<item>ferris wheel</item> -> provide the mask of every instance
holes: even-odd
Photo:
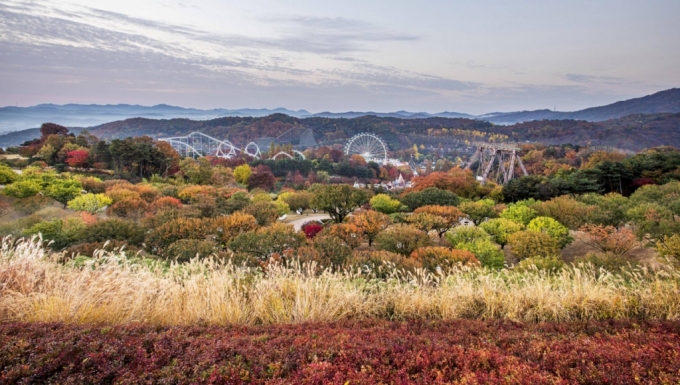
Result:
[[[373,134],[367,133],[361,133],[351,137],[345,147],[345,153],[347,156],[356,155],[360,155],[367,161],[373,161],[382,164],[387,164],[387,147],[384,141],[379,137]]]

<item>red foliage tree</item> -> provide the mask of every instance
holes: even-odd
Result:
[[[306,222],[301,228],[302,230],[305,234],[308,239],[313,239],[318,233],[322,231],[324,227],[319,223],[317,222]]]
[[[256,188],[260,188],[266,191],[270,191],[274,186],[276,182],[276,178],[269,167],[264,165],[260,165],[253,169],[252,173],[248,179],[248,186],[251,190]]]
[[[80,150],[76,150],[68,152],[67,163],[72,167],[83,167],[87,166],[88,162],[89,155],[89,151],[84,149]]]

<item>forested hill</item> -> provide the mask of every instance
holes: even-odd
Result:
[[[569,119],[595,122],[621,118],[633,114],[645,114],[676,113],[680,112],[680,88],[674,88],[643,97],[626,100],[603,106],[589,108],[582,110],[570,112],[560,112],[548,110],[526,111],[503,113],[496,113],[488,114],[477,117],[498,124],[513,124],[519,122],[524,122],[538,120],[567,120]]]
[[[90,132],[102,138],[122,138],[130,136],[148,135],[155,138],[184,135],[193,131],[199,131],[221,139],[228,139],[240,146],[262,137],[276,137],[293,128],[312,128],[317,141],[323,144],[343,143],[351,136],[361,132],[376,133],[386,140],[391,149],[397,150],[417,144],[434,145],[451,143],[457,141],[472,141],[497,140],[519,142],[540,142],[548,144],[561,144],[568,143],[586,145],[610,146],[634,151],[661,145],[668,145],[680,148],[680,113],[668,114],[637,114],[601,122],[590,122],[579,120],[546,120],[526,122],[507,126],[497,125],[484,121],[460,118],[442,118],[412,119],[366,116],[351,119],[339,118],[297,118],[282,114],[276,114],[261,118],[243,117],[230,117],[201,121],[182,119],[159,120],[138,118],[113,122],[90,128]],[[18,136],[14,134],[0,136],[0,146],[4,147],[17,145],[29,139],[30,134]],[[37,129],[33,136],[39,136]]]

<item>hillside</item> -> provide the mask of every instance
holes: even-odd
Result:
[[[493,113],[484,115],[477,117],[497,124],[513,124],[519,122],[538,120],[582,120],[595,122],[619,118],[633,114],[643,114],[676,113],[680,112],[680,89],[674,88],[643,97],[618,102],[603,106],[590,108],[573,112],[558,112],[547,110],[526,111],[505,113]]]

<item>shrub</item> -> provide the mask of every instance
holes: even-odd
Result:
[[[107,190],[106,194],[114,203],[117,202],[128,199],[141,199],[139,193],[130,189],[121,187],[115,187]]]
[[[69,208],[75,211],[85,211],[93,214],[100,210],[106,206],[112,204],[112,199],[103,194],[95,194],[89,193],[77,197],[67,203]]]
[[[312,239],[320,232],[324,229],[323,225],[321,223],[314,221],[310,222],[307,222],[302,225],[301,228],[305,235],[308,239]]]
[[[253,255],[264,261],[268,260],[270,257],[277,256],[283,257],[284,252],[290,250],[294,250],[306,243],[306,239],[304,235],[296,232],[292,226],[279,223],[272,224],[272,226],[241,234],[236,237],[230,242],[229,247],[232,251],[245,253]]]
[[[67,248],[65,254],[67,258],[71,259],[78,256],[93,257],[97,250],[101,250],[111,252],[124,250],[127,256],[138,254],[140,249],[134,245],[129,245],[127,241],[121,240],[111,240],[104,242],[92,242],[73,245]]]
[[[437,267],[446,270],[458,264],[476,266],[480,265],[479,260],[471,252],[464,250],[456,250],[445,247],[423,247],[425,248],[420,248],[411,253],[411,257],[421,263],[423,267],[433,272],[437,272]]]
[[[495,218],[481,224],[479,227],[492,236],[493,240],[503,248],[508,241],[510,235],[523,230],[523,226],[516,222],[503,218]]]
[[[164,248],[177,241],[183,239],[203,239],[209,234],[211,221],[207,220],[195,218],[180,218],[165,223],[151,231],[147,237],[147,245],[153,253],[162,253]]]
[[[95,242],[104,242],[110,240],[116,240],[125,241],[132,245],[140,246],[144,241],[145,233],[145,229],[134,222],[114,218],[99,221],[83,229],[78,236],[79,241],[88,243]]]
[[[610,253],[617,256],[623,256],[636,246],[636,240],[635,236],[631,230],[626,228],[617,229],[612,226],[607,226],[588,224],[581,227],[580,231],[584,232],[584,236],[581,239],[582,242],[594,248],[601,253]]]
[[[391,214],[396,212],[400,210],[401,206],[401,202],[397,200],[392,198],[385,194],[378,194],[370,199],[370,204],[373,209],[379,212],[386,214]]]
[[[10,184],[14,182],[18,179],[18,177],[17,173],[8,166],[4,164],[0,164],[0,185],[5,185]]]
[[[88,192],[96,194],[100,193],[104,193],[106,189],[106,185],[101,179],[94,177],[82,177],[78,179],[82,187],[82,188]]]
[[[427,233],[436,230],[438,234],[440,229],[447,226],[444,218],[424,212],[419,213],[415,213],[406,217],[406,222]]]
[[[34,196],[42,190],[42,185],[38,181],[30,179],[25,180],[19,180],[15,182],[4,187],[2,191],[3,194],[9,196],[17,198],[25,198]]]
[[[239,212],[226,216],[221,216],[214,219],[210,224],[212,233],[216,234],[218,242],[223,245],[227,245],[231,240],[241,234],[256,230],[258,226],[256,219],[252,215]]]
[[[503,252],[494,244],[489,240],[480,239],[470,242],[457,243],[456,248],[469,251],[477,258],[483,267],[486,267],[499,269],[504,267],[505,260]]]
[[[277,200],[273,202],[272,202],[277,211],[279,217],[284,215],[290,212],[291,210],[287,203],[281,200]]]
[[[609,253],[602,254],[600,253],[589,253],[585,256],[576,258],[575,263],[589,263],[593,265],[598,269],[602,269],[613,274],[618,274],[627,269],[639,267],[638,263],[631,259]]]
[[[195,185],[191,185],[180,190],[178,194],[178,198],[184,203],[188,203],[195,202],[198,195],[203,195],[214,196],[217,191],[214,187],[210,186]]]
[[[352,249],[341,239],[335,236],[329,235],[322,235],[315,238],[312,244],[312,246],[318,254],[318,261],[322,266],[337,267],[343,267],[352,256]]]
[[[249,165],[245,164],[236,167],[233,172],[236,182],[242,185],[246,185],[252,173],[252,171]]]
[[[394,274],[395,271],[402,273],[409,273],[414,274],[419,269],[423,268],[421,261],[415,259],[404,255],[383,250],[355,252],[352,257],[348,262],[348,266],[361,269],[361,271],[370,272],[378,278],[386,278]]]
[[[189,262],[192,258],[204,258],[216,253],[219,249],[216,243],[208,240],[188,239],[181,239],[170,244],[163,252],[163,257],[181,263]]]
[[[109,213],[119,217],[126,218],[137,218],[141,217],[148,208],[147,202],[141,199],[137,198],[129,198],[117,202],[112,205],[107,209]]]
[[[563,260],[558,256],[552,255],[554,256],[536,257],[530,257],[523,260],[515,267],[515,270],[522,271],[531,271],[535,270],[551,272],[552,273],[560,271],[565,265]]]
[[[657,250],[661,256],[672,259],[676,264],[680,262],[680,235],[676,234],[669,237],[665,236],[662,241],[657,244]]]
[[[164,209],[172,208],[179,209],[183,206],[180,200],[176,198],[168,196],[164,196],[155,200],[149,207],[152,211],[156,211]]]
[[[17,211],[28,214],[32,214],[36,212],[45,208],[53,203],[53,200],[41,194],[29,197],[16,199],[11,204],[12,208]]]
[[[557,240],[545,233],[532,231],[521,231],[513,234],[508,237],[508,243],[510,246],[514,255],[520,260],[532,257],[543,257],[560,254],[559,253],[560,248]]]
[[[389,227],[377,235],[375,242],[378,249],[389,251],[405,255],[409,255],[418,248],[428,246],[430,242],[430,240],[426,233],[410,225],[401,224],[397,224]]]
[[[80,232],[85,226],[80,218],[70,218],[66,220],[56,219],[49,221],[45,221],[34,225],[24,231],[24,235],[28,236],[42,234],[44,240],[51,241],[51,246],[53,249],[60,250],[75,242]]]
[[[527,230],[546,233],[557,241],[560,248],[563,248],[567,245],[572,242],[573,238],[569,234],[569,229],[558,222],[554,219],[549,217],[537,217],[532,219],[527,226]]]
[[[461,226],[451,230],[446,234],[446,238],[450,245],[457,249],[457,244],[464,243],[470,243],[475,242],[479,240],[484,241],[490,241],[492,237],[481,228],[472,226]]]
[[[589,213],[591,212],[593,208],[569,196],[560,196],[547,201],[531,206],[536,211],[538,216],[550,217],[565,225],[569,228],[574,230],[577,229],[585,224]]]

